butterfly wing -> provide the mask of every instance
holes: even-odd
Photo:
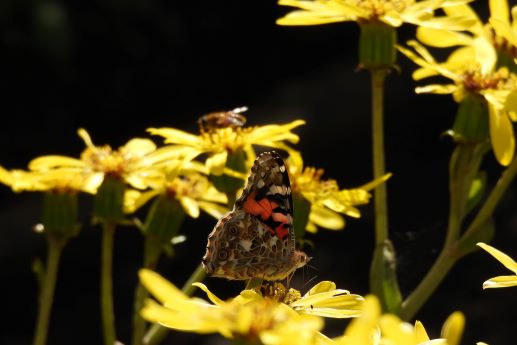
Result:
[[[282,159],[277,153],[273,151],[260,154],[255,161],[246,185],[241,195],[237,200],[235,204],[234,210],[243,210],[258,218],[267,226],[272,230],[272,234],[285,242],[290,252],[294,251],[295,245],[294,239],[293,218],[293,205],[289,178],[286,167]]]
[[[280,156],[275,152],[265,152],[257,157],[255,161],[243,192],[236,202],[233,211],[221,218],[208,238],[207,252],[203,258],[203,264],[208,274],[231,279],[248,279],[257,277],[269,280],[276,280],[284,278],[300,266],[299,252],[295,250],[294,232],[293,225],[291,188],[286,168]]]

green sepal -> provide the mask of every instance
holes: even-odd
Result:
[[[78,208],[77,193],[73,192],[72,193],[57,191],[48,191],[50,192],[45,192],[43,198],[42,221],[44,232],[47,236],[51,235],[55,237],[67,239],[78,234],[80,227],[78,220]]]
[[[94,220],[102,222],[118,223],[122,221],[124,217],[123,209],[124,195],[126,186],[123,180],[117,176],[107,174],[105,177],[103,182],[99,188],[94,199]]]
[[[459,241],[456,251],[457,255],[460,257],[464,256],[480,248],[475,243],[481,242],[486,243],[490,243],[495,233],[495,228],[493,220],[489,219],[482,225],[478,227],[472,231],[463,235]]]
[[[148,213],[144,224],[145,234],[146,237],[154,237],[159,238],[162,243],[169,243],[172,238],[176,236],[185,218],[186,214],[179,201],[170,195],[163,194],[155,199]]]
[[[224,174],[217,176],[212,174],[209,175],[209,179],[213,184],[217,190],[223,193],[227,194],[231,193],[235,194],[239,189],[243,188],[245,180]],[[226,163],[226,167],[232,170],[239,172],[246,173],[247,171],[246,160],[246,156],[245,152],[241,150],[236,151],[228,154]]]
[[[445,132],[452,136],[456,143],[461,144],[469,144],[487,141],[489,137],[488,112],[488,106],[486,100],[478,95],[469,94],[460,102],[451,133],[451,131]]]
[[[360,25],[359,52],[359,67],[369,70],[388,69],[394,68],[396,61],[396,50],[397,34],[395,28],[382,22],[362,22]]]
[[[383,311],[389,313],[397,314],[400,312],[402,300],[402,296],[399,287],[396,272],[396,256],[394,248],[390,240],[385,240],[383,244],[377,246],[374,251],[370,273],[370,287],[371,293],[375,294],[380,300]]]
[[[471,211],[475,207],[478,205],[485,193],[486,188],[487,176],[486,172],[480,171],[472,182],[470,188],[467,198],[467,213]]]
[[[295,193],[292,195],[293,203],[293,224],[295,235],[296,241],[303,241],[305,234],[306,228],[309,220],[309,216],[311,209],[311,204],[304,196],[299,193]]]

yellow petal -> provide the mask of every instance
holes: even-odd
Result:
[[[205,284],[198,282],[196,282],[191,285],[199,288],[207,294],[207,296],[211,302],[212,301],[215,305],[221,305],[225,303],[220,299],[207,288]]]
[[[157,273],[147,269],[140,269],[138,273],[141,282],[148,291],[159,301],[163,303],[168,303],[173,304],[178,300],[184,300],[188,298],[184,293]]]
[[[517,274],[517,263],[510,257],[504,253],[493,247],[484,243],[481,242],[476,244],[482,248],[489,253],[505,266],[507,268],[516,274]]]
[[[416,342],[419,343],[425,342],[430,340],[428,335],[423,325],[420,321],[416,321],[415,324],[415,330],[414,328],[415,338]]]
[[[69,157],[56,155],[49,155],[47,156],[42,156],[32,160],[28,166],[30,170],[37,170],[42,171],[50,169],[61,167],[69,167],[86,168],[86,164],[81,160]]]
[[[417,39],[423,43],[430,46],[443,48],[448,47],[459,45],[467,45],[472,42],[472,38],[469,36],[459,32],[455,31],[443,30],[424,27],[418,27],[417,32]]]
[[[504,108],[509,114],[512,121],[517,122],[517,91],[511,91],[507,96],[504,104]]]
[[[437,84],[431,84],[433,85],[429,85],[415,88],[415,92],[418,94],[423,93],[446,94],[450,94],[456,91],[458,88],[456,85],[452,84],[443,85]]]
[[[77,133],[83,140],[86,146],[91,149],[95,149],[95,145],[93,143],[89,134],[85,129],[81,128],[79,129],[78,129]]]
[[[331,291],[336,289],[336,285],[334,282],[330,281],[321,281],[310,289],[306,294],[305,296],[311,295],[322,292],[326,292]]]
[[[515,150],[515,139],[512,125],[508,117],[504,111],[498,110],[491,104],[489,104],[489,117],[490,137],[494,153],[499,163],[504,166],[508,166],[511,162],[513,158]]]
[[[122,152],[138,156],[143,156],[152,152],[156,149],[156,145],[152,141],[148,139],[138,138],[134,138],[129,141],[123,146],[120,148],[121,152]]]
[[[499,288],[517,286],[517,276],[513,275],[511,276],[499,276],[488,280],[483,283],[483,289],[490,288]]]
[[[507,0],[489,0],[490,16],[490,17],[500,21],[506,24],[509,24],[509,8]]]
[[[150,200],[160,193],[158,190],[152,190],[144,192],[140,192],[136,190],[132,189],[127,189],[124,195],[124,213],[129,214],[133,213],[148,202]]]
[[[476,37],[473,41],[473,45],[475,49],[476,55],[476,61],[480,63],[481,67],[482,74],[487,74],[491,73],[494,69],[497,61],[497,54],[493,45],[493,44],[483,37]]]
[[[465,316],[460,312],[456,311],[449,316],[445,322],[442,328],[441,333],[441,337],[446,339],[448,345],[459,345],[462,336],[465,323]]]
[[[332,230],[339,230],[344,228],[345,222],[342,216],[324,207],[318,206],[313,204],[309,216],[309,220],[313,223],[321,227],[326,228]]]
[[[211,173],[217,176],[221,175],[223,174],[227,159],[229,153],[225,150],[220,152],[216,153],[213,154],[208,157],[206,161],[206,165],[209,169]]]
[[[228,208],[224,206],[210,202],[202,201],[198,201],[198,204],[200,208],[201,209],[205,212],[211,216],[216,219],[218,219],[222,217],[227,213],[228,213]]]
[[[200,214],[200,210],[197,201],[189,197],[184,196],[180,198],[180,202],[186,212],[190,217],[194,218],[198,218]]]
[[[0,167],[0,183],[10,186],[13,184],[13,177],[11,174],[11,173],[1,166]]]
[[[161,136],[165,138],[165,143],[180,144],[195,147],[201,147],[204,141],[200,137],[177,129],[171,128],[148,128],[147,131],[153,135],[157,135]]]

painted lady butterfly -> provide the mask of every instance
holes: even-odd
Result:
[[[293,225],[291,188],[287,171],[283,161],[275,151],[260,154],[255,161],[246,185],[240,197],[236,200],[233,210],[220,219],[208,237],[208,241],[206,253],[202,260],[205,271],[212,276],[236,280],[259,278],[270,281],[281,280],[288,277],[297,269],[305,265],[311,259],[303,252],[295,249],[295,242]]]

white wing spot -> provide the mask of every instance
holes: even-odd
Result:
[[[259,188],[263,188],[265,185],[265,183],[263,179],[260,179],[257,183],[257,187]]]
[[[284,165],[281,165],[280,168],[279,168],[282,173],[283,173],[287,170],[286,169]]]

